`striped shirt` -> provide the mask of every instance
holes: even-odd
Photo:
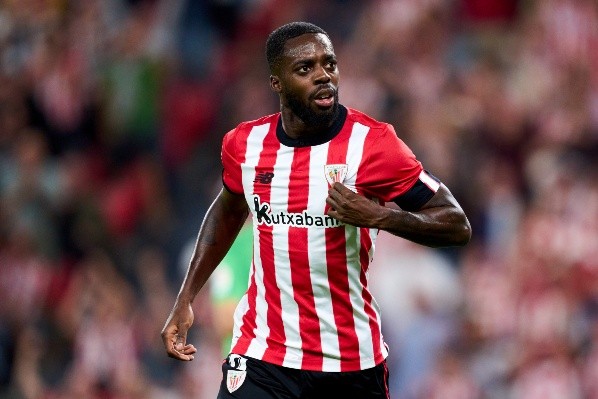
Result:
[[[223,181],[228,190],[245,196],[252,214],[254,230],[254,247],[248,289],[235,311],[231,352],[291,368],[320,371],[354,371],[373,367],[383,361],[388,354],[381,332],[380,311],[368,288],[368,268],[373,256],[377,230],[345,225],[327,215],[326,199],[330,185],[336,181],[376,202],[382,203],[396,199],[412,188],[418,180],[426,182],[426,173],[411,151],[397,136],[391,125],[379,122],[362,113],[341,106],[341,114],[327,136],[306,141],[294,140],[284,134],[279,113],[241,124],[224,136],[222,149]],[[438,187],[436,181],[428,178],[428,184],[436,191]]]

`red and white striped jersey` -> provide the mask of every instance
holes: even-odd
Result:
[[[321,371],[354,371],[373,367],[383,361],[388,354],[381,332],[380,311],[368,288],[368,268],[373,256],[377,230],[345,225],[327,215],[327,194],[331,183],[338,180],[351,189],[375,201],[387,202],[408,191],[421,176],[425,184],[425,172],[411,151],[397,136],[391,125],[379,122],[358,111],[341,107],[342,116],[324,142],[308,145],[291,139],[283,133],[279,113],[241,124],[224,137],[222,150],[223,182],[230,191],[244,194],[252,214],[254,230],[254,249],[248,289],[235,311],[231,352],[291,368]],[[435,185],[437,181],[429,179],[428,183]]]

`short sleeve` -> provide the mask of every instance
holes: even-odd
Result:
[[[431,199],[439,189],[441,184],[440,180],[425,170],[423,170],[420,174],[414,186],[405,193],[395,198],[393,201],[403,209],[409,211],[417,211]]]
[[[364,144],[364,157],[357,178],[357,187],[368,195],[381,199],[386,202],[390,201],[406,192],[415,185],[423,168],[411,150],[396,134],[394,129],[390,124],[378,130],[378,134],[369,134]]]
[[[223,139],[221,153],[221,160],[223,168],[222,177],[224,186],[231,192],[237,194],[243,194],[241,167],[241,164],[238,158],[238,152],[236,148],[236,137],[237,128],[228,132]]]

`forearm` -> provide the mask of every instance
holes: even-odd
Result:
[[[353,192],[339,183],[335,183],[329,191],[327,202],[330,207],[328,214],[342,222],[356,226],[380,229],[420,244],[433,247],[466,245],[471,236],[470,225],[463,211],[448,189],[442,185],[434,195],[420,210],[411,212],[400,209],[388,208]]]
[[[466,244],[469,240],[471,235],[469,222],[463,213],[460,208],[448,207],[440,207],[438,208],[430,208],[417,212],[410,212],[399,209],[384,208],[380,209],[380,216],[375,223],[375,227],[395,235],[423,245],[432,247],[461,246]]]
[[[237,205],[231,209],[230,204],[222,198],[222,192],[208,210],[200,229],[193,254],[184,280],[177,298],[177,304],[187,304],[192,302],[197,294],[205,284],[212,273],[222,260],[230,248],[246,219],[249,211],[245,205],[241,207]]]

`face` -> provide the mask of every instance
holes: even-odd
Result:
[[[282,105],[288,108],[308,126],[330,126],[338,111],[338,87],[339,75],[336,58],[332,45],[328,37],[322,34],[305,34],[289,40],[285,43],[285,51],[277,75],[271,77],[271,87],[280,94]]]

